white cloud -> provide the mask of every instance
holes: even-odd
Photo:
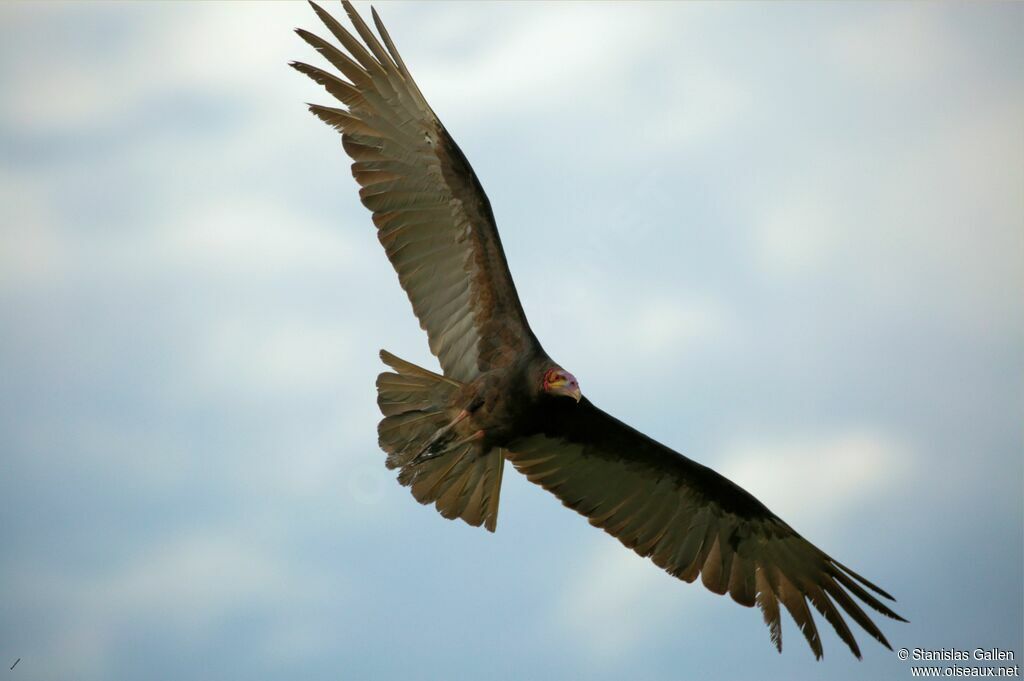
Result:
[[[719,301],[711,298],[681,295],[675,298],[656,298],[645,300],[627,313],[628,317],[622,327],[624,333],[627,337],[624,342],[646,353],[662,356],[672,356],[683,355],[729,336],[733,331],[727,308]]]
[[[751,94],[752,84],[741,81],[740,76],[731,72],[727,66],[714,63],[712,57],[681,60],[672,64],[674,68],[666,72],[661,91],[663,98],[657,99],[655,107],[645,113],[639,132],[654,153],[679,153],[692,144],[707,148],[713,147],[742,121],[754,104]]]
[[[296,26],[320,22],[307,3],[283,2],[268,2],[248,6],[214,3],[207,3],[175,8],[168,18],[170,23],[155,35],[156,44],[151,47],[158,55],[175,56],[168,64],[168,76],[174,82],[186,83],[191,86],[226,87],[268,100],[279,94],[285,79],[270,76],[287,74],[286,64],[304,43],[290,30]],[[344,14],[339,5],[329,6],[330,11],[339,17]]]
[[[589,268],[569,282],[561,282],[559,296],[531,295],[532,305],[527,313],[535,320],[545,320],[546,333],[541,336],[552,340],[552,351],[557,353],[558,343],[568,342],[571,335],[577,371],[583,366],[601,367],[607,378],[608,371],[635,372],[699,361],[706,353],[734,340],[740,328],[740,323],[729,301],[711,294],[692,292],[678,292],[671,296],[650,295],[650,282],[645,280],[627,282],[612,280]],[[630,362],[608,366],[609,358],[628,357]]]
[[[687,589],[679,589],[677,584],[649,561],[624,548],[618,541],[606,536],[593,543],[587,554],[577,560],[582,569],[573,573],[554,608],[554,624],[564,634],[584,653],[583,658],[596,667],[630,655],[641,641],[669,621],[684,621],[681,612]],[[672,587],[673,598],[666,597],[666,586]],[[678,636],[681,625],[674,625],[673,630]]]
[[[85,597],[91,604],[108,604],[122,615],[136,614],[153,617],[200,634],[234,608],[252,605],[273,605],[311,597],[326,586],[306,575],[302,580],[294,579],[291,566],[282,563],[280,555],[242,542],[226,533],[201,533],[164,543],[143,554],[106,579],[92,585]]]
[[[867,502],[905,482],[911,472],[914,460],[910,451],[892,436],[870,429],[855,429],[849,431],[817,436],[799,435],[779,439],[751,438],[740,439],[726,445],[716,467],[718,471],[754,495],[790,524],[798,528],[816,528],[820,531],[837,522],[851,522],[856,511]]]
[[[942,74],[957,57],[955,41],[945,33],[942,22],[945,17],[938,7],[923,3],[907,3],[882,6],[877,11],[854,18],[821,37],[822,50],[853,77],[876,86],[918,85],[922,81]]]
[[[240,538],[236,532],[202,530],[165,540],[142,551],[118,566],[97,575],[56,573],[36,570],[19,572],[12,581],[20,598],[58,609],[62,616],[52,638],[37,651],[33,663],[41,673],[55,678],[81,675],[103,677],[113,656],[123,653],[115,648],[135,628],[165,627],[173,631],[179,643],[189,645],[207,637],[241,611],[268,609],[288,623],[291,610],[304,608],[317,601],[337,598],[344,588],[335,577],[320,576],[285,560],[280,547],[270,547]],[[287,632],[277,631],[273,635],[287,640]]]
[[[41,178],[28,176],[15,183],[18,193],[4,209],[10,218],[0,226],[4,247],[0,252],[0,281],[11,287],[70,281],[80,284],[114,280],[137,285],[140,276],[151,282],[161,275],[174,275],[194,283],[197,278],[211,282],[228,278],[244,278],[250,285],[291,275],[298,277],[336,273],[344,275],[360,269],[365,258],[361,244],[344,229],[302,216],[301,211],[289,211],[278,201],[257,196],[221,196],[205,202],[187,202],[170,213],[154,217],[152,222],[96,231],[76,229],[74,224],[46,209],[44,197],[48,195]]]
[[[827,280],[847,287],[861,299],[870,299],[877,312],[905,315],[908,311],[958,330],[980,331],[995,337],[1018,329],[1021,307],[1016,305],[1017,319],[1007,313],[1005,291],[1017,285],[1024,259],[1024,167],[1017,161],[1024,153],[1024,139],[1018,122],[1024,117],[1024,99],[995,92],[975,92],[978,101],[967,106],[951,92],[950,112],[905,128],[906,139],[895,145],[875,136],[834,137],[806,151],[797,164],[787,160],[787,166],[749,198],[746,220],[751,226],[750,243],[755,260],[769,280],[802,282],[810,286]],[[893,102],[893,109],[905,112],[908,101]]]
[[[291,395],[329,390],[342,385],[351,362],[350,339],[351,332],[346,325],[312,322],[276,314],[263,317],[241,315],[230,317],[209,327],[205,336],[197,340],[201,355],[195,357],[194,368],[198,382],[229,395],[243,394],[257,399],[275,396],[279,399]]]
[[[73,60],[60,63],[49,64],[40,77],[33,79],[23,76],[14,81],[22,86],[9,90],[3,110],[6,118],[21,130],[53,133],[108,119],[119,105],[118,100],[111,96],[105,86],[105,74],[103,69]]]
[[[754,240],[761,265],[771,273],[782,275],[813,275],[826,268],[840,252],[844,233],[843,215],[829,206],[829,199],[818,191],[805,186],[798,190],[781,193],[780,197],[761,209],[754,225]]]
[[[45,50],[11,64],[9,82],[0,112],[19,130],[46,134],[87,131],[120,121],[123,116],[137,111],[141,104],[172,93],[204,91],[227,97],[241,97],[272,106],[297,91],[295,81],[269,76],[284,73],[287,61],[297,54],[300,41],[287,29],[312,14],[304,3],[279,2],[249,5],[203,4],[126,9],[135,13],[131,31],[123,31],[116,40],[108,41],[103,50],[83,49],[75,42],[68,50]],[[23,13],[24,30],[34,30],[34,24],[47,15],[35,11]],[[98,14],[113,10],[96,7]]]
[[[467,17],[477,16],[458,4],[451,22],[465,27],[461,34],[448,39],[458,41],[460,49],[441,57],[447,42],[442,38],[401,48],[420,86],[455,130],[483,124],[500,125],[503,120],[544,116],[544,126],[560,118],[579,121],[580,129],[627,139],[629,144],[604,144],[595,138],[594,151],[606,159],[609,154],[635,153],[638,146],[657,154],[677,152],[692,144],[710,145],[752,105],[738,74],[718,59],[702,34],[710,21],[729,11],[698,4],[647,6],[608,3],[586,6],[554,3],[532,6],[529,12],[509,11],[501,15],[502,30],[475,44],[467,38],[485,31],[490,19],[481,15],[472,25]],[[592,112],[599,109],[600,119],[615,121],[615,130],[595,131]],[[393,36],[404,30],[401,22],[396,22]],[[450,20],[435,16],[443,25]]]
[[[0,169],[0,289],[14,290],[24,286],[37,286],[50,284],[62,277],[68,266],[66,249],[58,232],[56,218],[47,206],[43,189],[39,183],[21,174]]]
[[[210,274],[243,273],[249,276],[277,276],[285,272],[342,271],[349,268],[358,261],[356,242],[346,236],[345,230],[301,218],[293,211],[288,211],[279,203],[254,196],[219,198],[216,202],[191,208],[186,212],[170,217],[166,226],[153,234],[139,235],[152,250],[147,262],[163,261],[176,268],[201,268]]]
[[[565,98],[586,95],[614,96],[613,92],[594,91],[593,84],[605,82],[610,89],[617,76],[649,52],[651,34],[666,31],[667,27],[658,27],[655,13],[632,11],[627,7],[605,4],[585,8],[570,3],[535,7],[528,12],[516,12],[503,23],[502,31],[477,47],[478,52],[471,54],[460,53],[445,61],[432,60],[430,54],[418,55],[414,73],[422,88],[440,101],[459,102],[459,109],[452,114],[464,119],[495,111],[527,112],[539,107],[560,106]],[[404,50],[406,62],[410,60],[408,50]],[[473,92],[471,97],[464,96],[467,90]]]

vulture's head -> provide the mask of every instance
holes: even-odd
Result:
[[[577,379],[569,372],[557,366],[548,370],[544,375],[542,388],[544,392],[553,396],[559,396],[572,397],[577,403],[581,398],[581,392]]]

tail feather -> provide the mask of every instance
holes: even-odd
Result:
[[[388,455],[386,462],[387,468],[399,468],[398,481],[409,488],[419,503],[433,504],[445,518],[460,518],[474,527],[482,525],[492,532],[496,529],[504,456],[500,449],[482,451],[477,440],[466,440],[447,430],[463,409],[455,401],[462,384],[405,361],[381,350],[381,359],[398,373],[383,372],[377,378],[378,404],[384,417],[378,425],[379,444]],[[429,450],[429,457],[420,455]]]

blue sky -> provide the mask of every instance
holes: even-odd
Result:
[[[290,29],[319,27],[305,4],[76,4],[0,5],[0,499],[0,657],[21,679],[464,678],[908,679],[907,664],[861,635],[866,659],[857,663],[829,631],[825,659],[817,664],[788,619],[779,657],[757,612],[664,575],[508,468],[496,535],[442,519],[394,482],[376,445],[378,348],[436,367],[357,196],[338,138],[301,105],[327,97],[285,66],[288,59],[316,59]],[[590,399],[648,434],[735,479],[823,549],[892,592],[909,624],[881,623],[895,647],[1021,648],[1024,593],[1021,418],[1024,413],[1024,7],[1019,4],[385,4],[379,10],[422,89],[470,159],[490,196],[526,313],[549,353],[577,375]]]

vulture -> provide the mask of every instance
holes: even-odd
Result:
[[[379,443],[399,481],[421,504],[433,504],[442,516],[495,531],[505,461],[630,549],[686,583],[700,579],[711,592],[730,595],[740,605],[760,608],[775,648],[782,650],[781,610],[788,610],[817,659],[824,651],[812,608],[828,622],[857,658],[862,656],[846,617],[891,650],[886,637],[865,612],[863,605],[894,620],[905,621],[880,599],[894,600],[889,594],[813,545],[747,491],[709,468],[648,437],[600,409],[583,395],[576,377],[546,354],[529,324],[510,275],[491,206],[477,175],[422,94],[375,10],[371,10],[375,34],[347,0],[341,1],[358,38],[319,5],[309,3],[339,45],[302,29],[295,29],[337,72],[300,62],[289,64],[318,83],[337,100],[334,106],[310,104],[309,111],[339,132],[363,203],[371,212],[377,235],[442,368],[440,375],[381,350],[380,358],[391,370],[378,375]]]

